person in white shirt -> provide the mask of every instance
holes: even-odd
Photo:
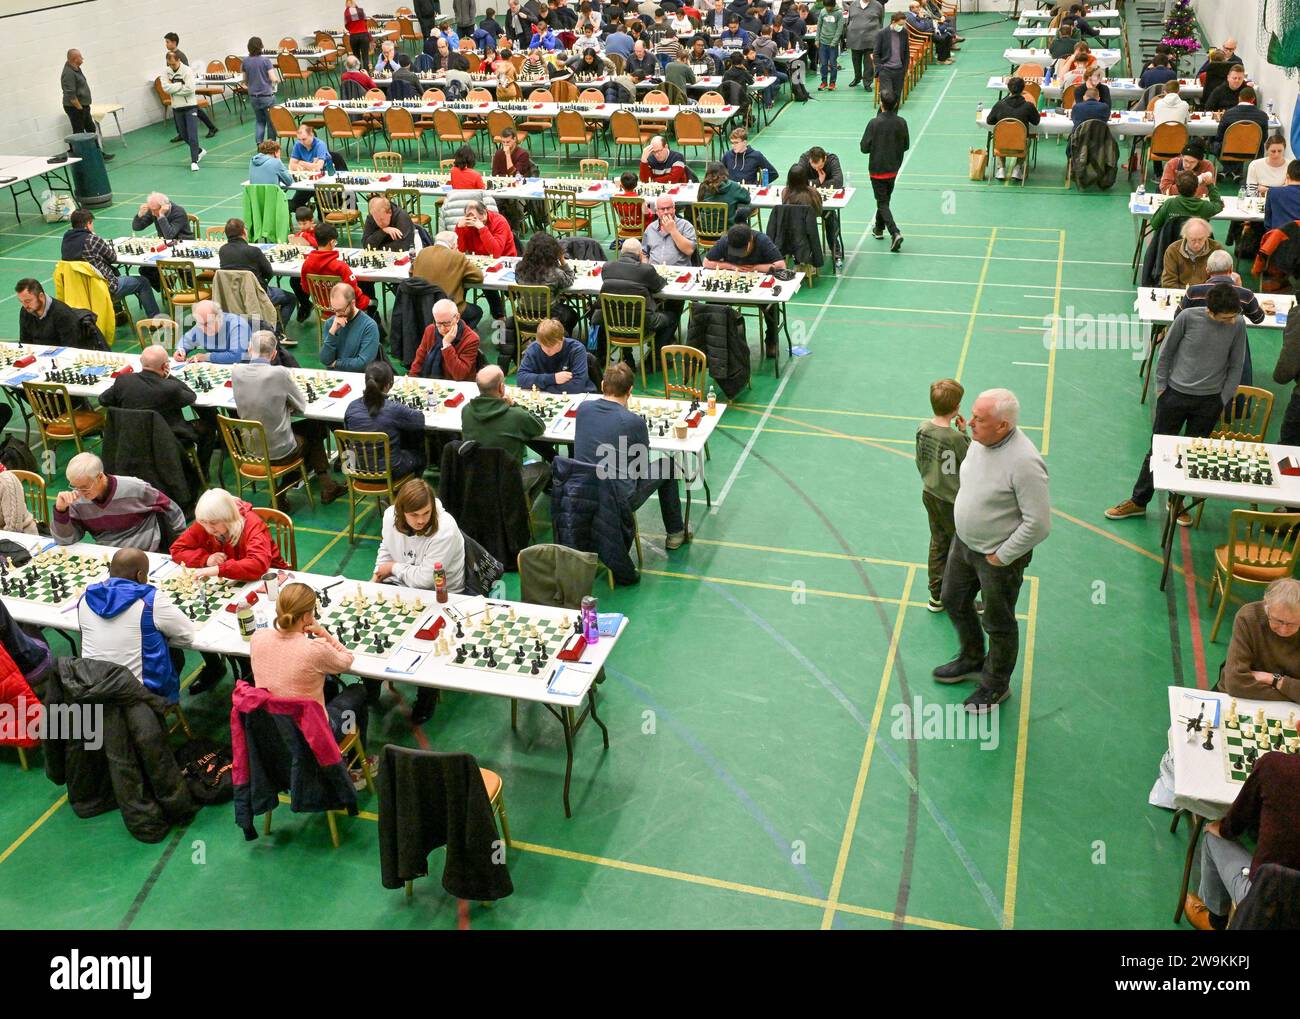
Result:
[[[402,484],[393,503],[384,513],[379,548],[372,580],[427,590],[435,590],[435,565],[441,562],[446,578],[446,589],[450,594],[464,591],[464,538],[454,518],[445,510],[428,483],[418,478]]]
[[[695,28],[689,17],[680,11],[669,20],[669,25],[674,34],[681,38],[692,37],[695,33]]]
[[[1286,179],[1286,140],[1280,135],[1274,135],[1267,140],[1265,157],[1253,160],[1249,165],[1246,184],[1249,189],[1252,185],[1260,196],[1266,195],[1269,188],[1283,186]]]
[[[82,657],[103,660],[124,666],[152,692],[173,703],[179,695],[179,667],[183,665],[183,653],[167,643],[189,646],[196,629],[193,622],[174,604],[167,592],[149,585],[149,558],[142,550],[124,547],[114,555],[109,568],[109,579],[88,586],[76,607],[82,640]]]
[[[1189,104],[1179,95],[1179,81],[1171,80],[1164,84],[1164,93],[1153,103],[1152,110],[1154,124],[1158,125],[1167,121],[1172,121],[1187,124],[1190,111]]]

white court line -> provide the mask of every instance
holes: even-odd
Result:
[[[1013,361],[1012,364],[1018,366],[1022,366],[1049,367],[1049,364],[1044,362],[1027,362]]]
[[[718,496],[714,501],[709,515],[717,514],[736,480],[758,437],[780,399],[790,378],[795,374],[800,359],[793,359],[791,363],[751,434]],[[926,130],[931,124],[956,76],[950,77],[934,103],[930,113],[916,138],[916,144],[911,145],[898,171],[898,176],[901,177]],[[808,328],[808,344],[815,333],[844,279],[843,275],[837,275],[835,282],[826,300]],[[870,231],[869,226],[865,226],[850,258],[857,258]]]

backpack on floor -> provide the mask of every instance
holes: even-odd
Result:
[[[175,757],[191,794],[196,801],[206,806],[233,801],[233,759],[230,747],[207,738],[197,737],[189,740],[175,751]]]
[[[0,444],[0,462],[6,469],[27,471],[40,474],[38,461],[28,444],[11,435],[6,437]]]

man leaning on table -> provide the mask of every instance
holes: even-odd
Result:
[[[196,324],[183,335],[180,348],[175,355],[176,360],[209,361],[219,364],[233,364],[246,359],[250,336],[250,328],[246,320],[238,315],[224,312],[214,301],[199,301],[192,307]]]

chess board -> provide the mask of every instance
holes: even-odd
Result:
[[[422,411],[440,409],[445,401],[455,395],[457,390],[436,380],[419,379],[406,376],[396,382],[389,394],[390,398],[408,407]]]
[[[762,273],[735,272],[727,270],[713,270],[698,273],[690,285],[692,289],[702,292],[748,294],[754,293],[768,276]]]
[[[646,424],[651,437],[664,437],[671,434],[674,424],[694,410],[699,410],[698,406],[693,408],[685,402],[673,400],[640,400],[634,399],[629,401],[629,410],[643,419]]]
[[[176,258],[199,259],[212,259],[217,257],[217,250],[208,244],[192,242],[182,242],[173,245],[171,255]]]
[[[94,386],[101,382],[113,369],[106,366],[86,366],[82,367],[65,366],[53,368],[45,372],[43,381],[67,385]]]
[[[112,371],[116,371],[129,363],[129,358],[123,355],[115,355],[110,353],[80,352],[70,366],[75,370],[84,371],[92,371],[103,368]]]
[[[1189,445],[1179,447],[1175,467],[1181,469],[1187,478],[1267,486],[1277,485],[1273,467],[1266,449],[1261,445],[1228,440],[1196,439]]]
[[[231,378],[231,366],[196,361],[186,363],[175,371],[197,393],[207,393],[225,385]]]
[[[1263,728],[1258,723],[1258,716],[1237,713],[1228,719],[1229,725],[1220,736],[1227,778],[1231,782],[1244,783],[1262,753],[1273,751],[1300,753],[1300,735],[1297,731],[1293,712],[1287,720],[1275,717],[1265,717]]]
[[[158,586],[189,619],[201,625],[220,612],[232,601],[240,589],[241,585],[227,579],[218,577],[197,577],[186,567],[165,577]]]
[[[489,603],[494,619],[486,627],[481,616],[477,616],[463,629],[464,637],[456,638],[454,625],[443,629],[447,637],[449,654],[444,662],[453,666],[507,675],[538,676],[548,683],[557,663],[556,657],[574,631],[577,614],[566,617],[535,616],[516,613],[513,619],[509,619],[510,611]],[[516,660],[521,649],[523,653],[521,662]],[[490,659],[487,654],[489,647],[493,653]]]
[[[568,409],[574,404],[575,396],[571,394],[554,394],[542,392],[536,389],[530,390],[523,390],[517,387],[507,387],[508,392],[515,404],[526,409],[548,423],[557,417],[567,413]]]
[[[116,255],[141,256],[151,254],[158,241],[145,238],[128,237],[116,239],[112,242]]]
[[[108,554],[91,554],[75,553],[63,548],[53,548],[38,554],[26,565],[0,571],[0,595],[55,606],[67,605],[79,599],[87,586],[107,578],[109,559]]]
[[[392,266],[401,253],[371,250],[364,251],[350,252],[344,255],[345,262],[352,268],[367,269],[383,269]]]
[[[276,244],[268,246],[265,250],[266,257],[270,262],[284,264],[295,264],[303,260],[308,249],[292,244]]]
[[[343,378],[322,372],[293,370],[291,375],[302,390],[309,403],[329,396],[331,392],[341,387],[343,383]]]
[[[317,618],[340,642],[355,654],[386,658],[429,617],[433,593],[395,587],[392,592],[365,594],[358,584],[351,584],[330,589],[318,597]],[[363,604],[356,603],[358,593],[365,599]]]

